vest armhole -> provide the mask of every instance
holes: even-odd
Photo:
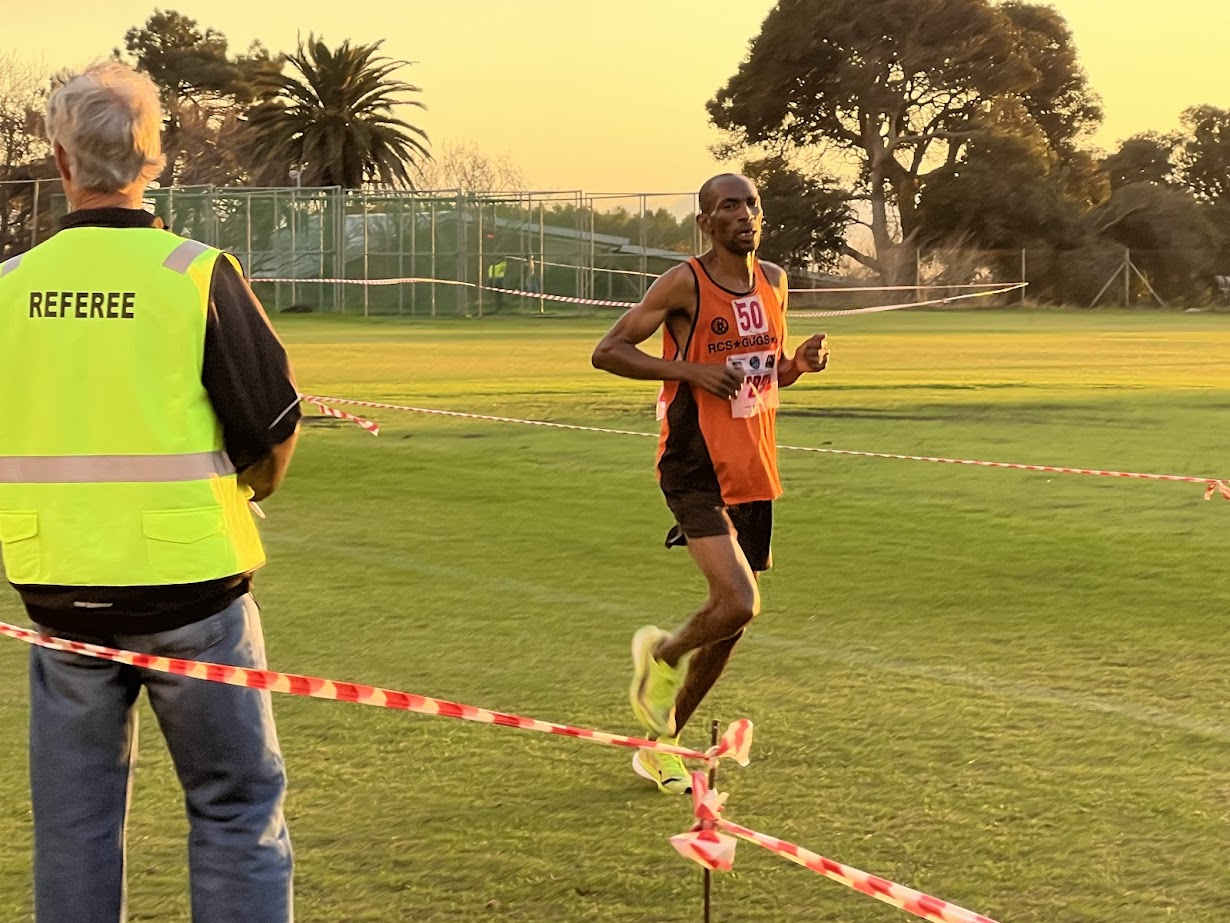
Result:
[[[692,322],[682,351],[677,356],[686,362],[700,317],[701,309],[701,289],[700,280],[690,259],[686,264],[692,275],[695,287],[695,297]],[[677,340],[675,348],[679,348]],[[675,336],[672,331],[672,339]]]

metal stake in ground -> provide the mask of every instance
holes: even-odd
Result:
[[[703,871],[703,917],[704,923],[711,923],[711,883],[712,871],[706,866]],[[714,760],[710,765],[708,779],[709,787],[711,791],[715,790],[717,774],[717,764]],[[711,741],[713,745],[717,744],[719,737],[719,722],[716,718],[711,721]]]

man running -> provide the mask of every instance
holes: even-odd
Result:
[[[660,486],[677,524],[667,535],[666,546],[686,545],[708,584],[708,598],[675,633],[647,625],[635,634],[632,644],[634,671],[629,697],[635,714],[650,738],[672,743],[723,671],[737,641],[760,608],[757,574],[771,567],[772,502],[781,492],[776,453],[775,420],[779,387],[791,386],[805,373],[823,371],[829,357],[824,333],[811,336],[788,358],[785,352],[788,279],[783,268],[757,259],[763,216],[756,184],[743,175],[723,174],[709,179],[700,190],[697,223],[711,241],[708,252],[666,272],[652,285],[641,302],[625,313],[595,347],[593,366],[627,378],[663,381],[657,412],[662,424],[656,464]],[[643,749],[634,756],[633,769],[667,793],[690,793],[690,778],[679,757]],[[664,326],[663,357],[658,359],[637,347]]]

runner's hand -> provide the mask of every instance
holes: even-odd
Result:
[[[797,369],[802,372],[820,372],[826,368],[829,355],[829,350],[826,339],[826,334],[821,333],[812,336],[797,348],[793,360]]]
[[[723,365],[704,363],[692,363],[687,380],[692,385],[724,399],[732,399],[737,395],[747,376],[744,370]]]

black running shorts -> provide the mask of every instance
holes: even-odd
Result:
[[[730,506],[723,505],[720,498],[702,494],[668,496],[666,501],[677,523],[667,534],[665,544],[667,548],[686,545],[689,538],[699,538],[730,534],[734,536],[754,572],[763,572],[772,566],[771,541],[773,518],[773,502],[768,500],[756,501]]]

